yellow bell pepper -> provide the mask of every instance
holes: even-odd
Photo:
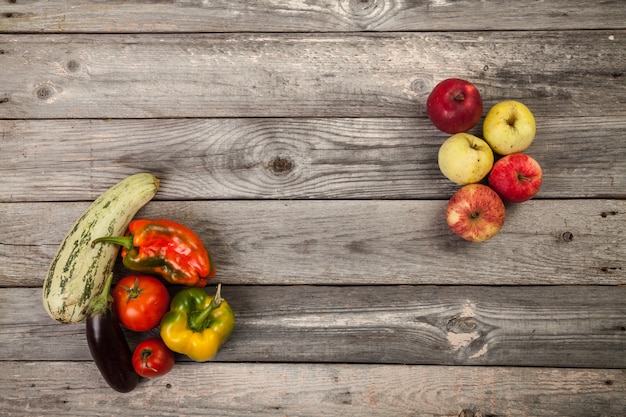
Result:
[[[165,314],[161,321],[160,335],[164,342],[172,351],[183,354],[196,361],[203,362],[212,359],[226,341],[234,329],[235,319],[234,314],[229,304],[221,296],[221,285],[218,285],[215,296],[211,297],[201,288],[188,288],[181,291],[173,297],[170,307],[170,311]]]

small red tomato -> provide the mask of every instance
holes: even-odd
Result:
[[[118,318],[122,325],[132,331],[141,332],[150,330],[159,325],[161,319],[169,308],[169,294],[164,284],[156,277],[145,275],[134,274],[125,276],[117,283],[112,292],[114,303]]]
[[[175,361],[174,353],[169,349],[159,337],[153,337],[140,342],[134,351],[132,359],[133,366],[136,373],[143,377],[150,378],[161,376],[167,373],[173,368]]]

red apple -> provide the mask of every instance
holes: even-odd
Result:
[[[482,99],[478,90],[474,85],[467,81],[456,78],[451,78],[442,81],[434,87],[427,100],[427,112],[428,116],[436,128],[447,133],[452,134],[463,132],[473,128],[480,120],[482,115],[483,109]]]
[[[448,225],[452,231],[461,237],[469,241],[478,242],[484,241],[489,239],[496,235],[501,229],[505,220],[505,207],[503,202],[496,192],[486,185],[476,183],[466,185],[459,189],[450,199],[447,207],[446,218]]]
[[[514,153],[506,156],[498,160],[494,165],[488,179],[488,183],[498,194],[505,202],[518,203],[529,200],[536,195],[541,186],[543,177],[542,170],[538,162],[529,155],[521,153]]]

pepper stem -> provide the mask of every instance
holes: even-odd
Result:
[[[128,236],[113,236],[101,237],[96,239],[92,241],[91,246],[94,247],[98,243],[110,243],[122,246],[128,250],[131,250],[133,247],[133,236],[132,234]]]
[[[215,296],[213,298],[207,308],[199,312],[195,312],[188,317],[188,327],[192,330],[198,332],[202,331],[208,327],[208,323],[207,322],[211,313],[220,306],[223,300],[221,296],[221,284],[218,284]]]

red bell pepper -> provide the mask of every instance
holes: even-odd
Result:
[[[94,240],[93,244],[105,242],[122,245],[121,255],[123,259],[123,264],[129,269],[134,271],[158,275],[170,283],[201,287],[205,286],[208,280],[215,275],[215,267],[206,248],[198,236],[191,230],[185,226],[174,221],[163,219],[136,219],[129,224],[127,235],[118,237],[101,237]]]

